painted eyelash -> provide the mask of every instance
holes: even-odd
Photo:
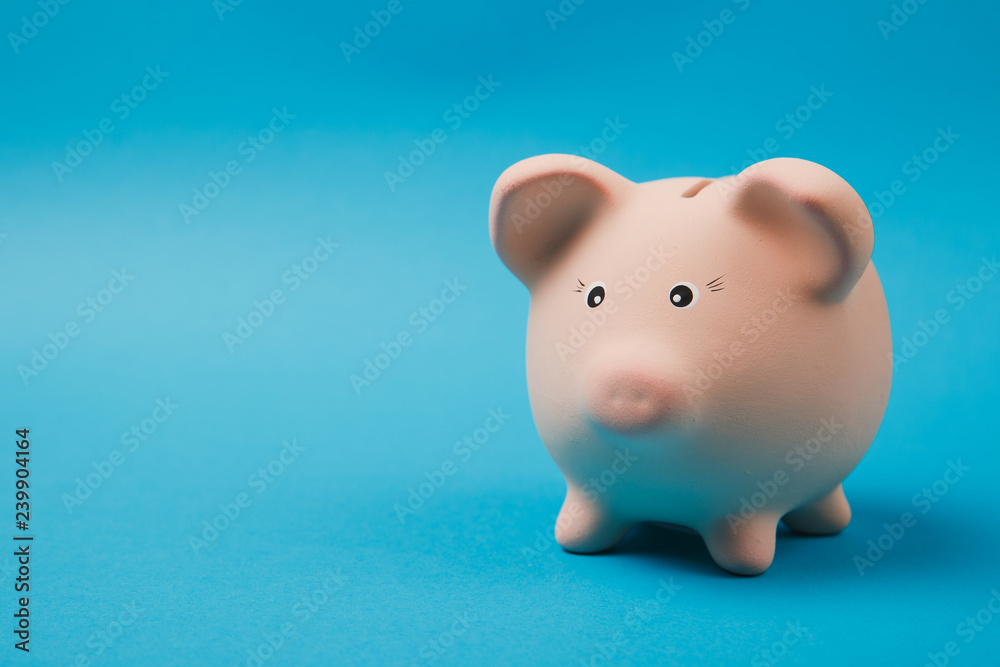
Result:
[[[723,278],[725,274],[715,279],[706,285],[712,292],[724,290],[724,282],[718,282]],[[582,288],[586,286],[583,282],[578,279],[580,287],[573,290],[574,292],[578,292],[582,293],[583,289]]]

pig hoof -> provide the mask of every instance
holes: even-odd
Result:
[[[790,512],[783,517],[784,523],[794,532],[810,535],[831,535],[842,531],[849,523],[851,519],[851,510],[843,491],[842,486],[838,485],[833,491],[821,498],[798,508]]]
[[[713,560],[722,568],[734,574],[751,576],[763,573],[772,563],[775,550],[777,519],[768,517],[757,517],[736,527],[725,520],[718,522],[702,534]]]
[[[632,526],[614,518],[603,508],[596,505],[580,493],[571,489],[568,493],[556,522],[555,531],[556,540],[565,551],[577,553],[596,553],[612,548],[625,536]]]

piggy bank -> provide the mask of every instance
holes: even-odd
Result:
[[[859,195],[839,176],[816,163],[787,157],[767,160],[724,178],[672,178],[637,184],[592,161],[569,155],[545,155],[521,161],[501,174],[491,197],[490,234],[496,254],[530,292],[526,350],[527,382],[534,420],[543,443],[566,479],[567,493],[555,526],[556,541],[568,552],[591,553],[611,549],[638,522],[653,522],[697,531],[717,564],[732,573],[752,575],[764,572],[773,560],[778,521],[800,534],[829,535],[845,529],[852,515],[841,485],[872,443],[886,409],[892,378],[890,325],[883,290],[871,258],[874,237],[871,218]]]

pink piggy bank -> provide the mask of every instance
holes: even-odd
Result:
[[[502,173],[491,196],[490,237],[500,259],[529,290],[531,296],[526,349],[529,396],[538,433],[567,481],[567,494],[555,526],[555,539],[569,552],[590,553],[610,549],[638,522],[658,522],[700,533],[716,563],[732,573],[751,575],[764,572],[773,561],[778,520],[800,534],[835,534],[846,527],[852,515],[841,484],[872,444],[886,408],[892,379],[890,325],[881,282],[870,260],[874,241],[871,217],[858,194],[834,172],[812,162],[788,158],[770,159],[723,179],[675,178],[637,184],[592,161],[570,155],[546,155],[521,161]]]

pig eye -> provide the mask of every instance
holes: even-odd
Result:
[[[687,282],[681,282],[672,287],[669,294],[669,302],[675,307],[681,309],[686,309],[690,308],[697,303],[699,293],[697,287],[691,283]]]
[[[596,308],[602,304],[606,297],[606,285],[602,282],[598,281],[593,283],[588,287],[586,289],[586,303],[589,308]]]

